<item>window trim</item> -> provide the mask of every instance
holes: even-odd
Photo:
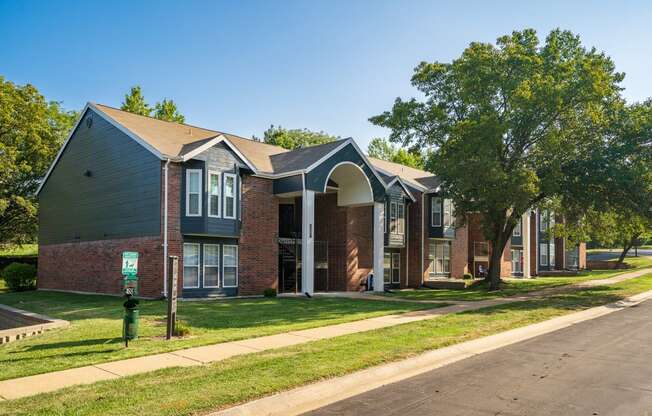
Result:
[[[522,274],[524,272],[523,269],[523,249],[511,249],[511,261],[512,273],[518,273]],[[517,258],[519,258],[517,262],[514,261],[514,253],[518,254]],[[520,270],[515,270],[515,262],[520,266]]]
[[[185,188],[186,206],[185,213],[187,217],[201,217],[202,215],[203,196],[202,179],[202,169],[186,169],[186,181]],[[190,213],[190,176],[195,173],[198,175],[199,186],[198,199],[198,213]]]
[[[548,215],[549,215],[547,210],[545,210],[541,212],[539,223],[539,230],[540,232],[544,232],[548,231],[549,219]]]
[[[452,247],[451,240],[443,239],[429,239],[428,259],[430,263],[430,267],[429,278],[446,277],[451,277],[451,252]],[[438,244],[442,246],[442,255],[441,259],[442,271],[437,272],[437,267],[436,266],[438,257],[437,256],[437,248]],[[448,272],[443,271],[444,267],[444,263],[447,259],[448,263]],[[448,248],[448,257],[446,257],[446,251],[445,246],[449,247]]]
[[[522,221],[520,218],[517,222],[517,223],[513,230],[512,236],[515,237],[522,237]]]
[[[397,227],[396,228],[396,234],[400,235],[404,235],[405,233],[405,203],[403,202],[396,202],[397,209],[396,212]]]
[[[548,246],[548,258],[549,266],[554,267],[556,267],[556,255],[555,251],[556,249],[555,244],[553,239]]]
[[[396,201],[391,201],[390,204],[390,233],[393,234],[398,234],[398,225],[396,219],[397,221],[398,211],[398,205]],[[391,209],[394,208],[393,210]]]
[[[209,170],[207,174],[207,213],[208,217],[215,218],[221,218],[221,189],[222,187],[221,174],[219,171]],[[218,179],[217,194],[211,194],[211,177],[215,175]],[[212,209],[211,198],[213,196],[217,196],[217,214],[211,214],[211,207]]]
[[[549,266],[549,258],[548,254],[549,248],[547,243],[539,243],[539,264],[542,266]],[[546,261],[544,264],[543,260],[543,256],[545,255],[545,259]],[[545,251],[541,249],[545,247]]]
[[[201,253],[202,249],[200,243],[189,243],[183,242],[184,254],[184,260],[185,260],[185,250],[186,246],[197,246],[197,251],[198,261],[197,265],[187,266],[185,261],[183,263],[182,286],[183,289],[196,289],[201,287],[200,284],[202,276],[201,275],[202,264]],[[185,277],[185,267],[196,267],[197,271],[197,286],[186,286]]]
[[[391,255],[391,259],[390,266],[391,268],[390,279],[391,284],[400,284],[401,274],[401,264],[400,253],[396,252],[392,252]],[[394,273],[395,269],[397,272],[398,277],[396,281],[394,281]],[[395,266],[395,259],[397,259],[397,267],[393,267]]]
[[[202,261],[202,280],[203,288],[219,288],[221,279],[221,268],[220,264],[221,260],[221,255],[220,244],[204,243],[202,246],[202,252],[203,256]],[[217,281],[217,285],[206,285],[206,267],[216,267],[218,272]],[[208,246],[217,247],[217,258],[218,264],[212,265],[206,264],[206,247]]]
[[[449,228],[453,226],[452,213],[453,212],[452,205],[452,201],[449,199],[444,199],[443,202],[443,227],[445,228]]]
[[[223,181],[223,218],[228,219],[237,219],[237,196],[236,198],[238,183],[236,174],[230,173],[223,173],[224,180]],[[227,182],[227,178],[233,178],[233,193],[231,196],[227,196],[227,188],[226,184]],[[227,197],[232,197],[233,199],[232,208],[233,206],[233,215],[228,217],[227,212]]]
[[[432,196],[431,199],[431,227],[442,227],[442,200],[440,197],[436,197]],[[438,219],[437,224],[435,222],[435,213]]]
[[[237,288],[239,284],[239,246],[231,244],[222,244],[222,256],[221,260],[222,264],[222,288]],[[235,248],[235,266],[227,266],[235,268],[235,285],[226,285],[224,279],[225,275],[224,271],[225,267],[225,262],[224,258],[225,248],[231,248],[231,247]]]

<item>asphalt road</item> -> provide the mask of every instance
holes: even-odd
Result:
[[[478,416],[495,415],[508,416],[512,415],[613,416],[645,415],[652,416],[652,300],[642,304],[526,341],[483,354],[397,383],[388,385],[314,411],[309,415],[399,415],[403,416],[424,415],[465,415]]]
[[[617,259],[622,251],[620,250],[614,250],[610,251],[607,251],[587,254],[588,260],[608,260]],[[648,249],[638,249],[638,256],[652,256],[652,250]],[[627,258],[634,257],[635,251],[636,250],[632,249],[628,253]]]

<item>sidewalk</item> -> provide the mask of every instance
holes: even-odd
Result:
[[[523,301],[553,293],[562,292],[558,289],[570,289],[608,284],[634,278],[652,272],[652,267],[606,279],[587,282],[535,292],[515,297],[501,298],[479,301],[464,301],[445,307],[366,319],[358,321],[243,340],[185,349],[176,351],[82,367],[8,380],[0,381],[0,400],[10,400],[52,391],[79,384],[90,384],[98,381],[118,378],[160,369],[180,366],[184,367],[201,365],[223,360],[233,357],[325,339],[435,318],[443,315],[475,310],[487,307]]]

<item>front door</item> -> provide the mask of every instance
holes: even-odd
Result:
[[[512,273],[515,274],[521,274],[523,273],[522,262],[523,250],[519,249],[513,249],[511,250],[512,262]]]
[[[392,253],[392,266],[391,283],[395,285],[401,284],[400,283],[400,253]]]

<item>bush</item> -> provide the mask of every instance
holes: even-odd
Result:
[[[29,264],[19,263],[12,263],[5,267],[0,276],[5,282],[8,288],[13,291],[21,291],[32,290],[36,288],[36,279],[37,271],[35,266]]]
[[[188,336],[190,333],[190,325],[184,321],[180,320],[179,320],[177,321],[176,321],[174,330],[173,335],[176,336],[181,337]]]
[[[276,289],[272,288],[266,288],[263,293],[265,297],[267,297],[272,298],[277,296],[277,294]]]
[[[469,273],[465,273],[463,276],[464,281],[465,280],[468,280],[473,279],[473,275]]]

